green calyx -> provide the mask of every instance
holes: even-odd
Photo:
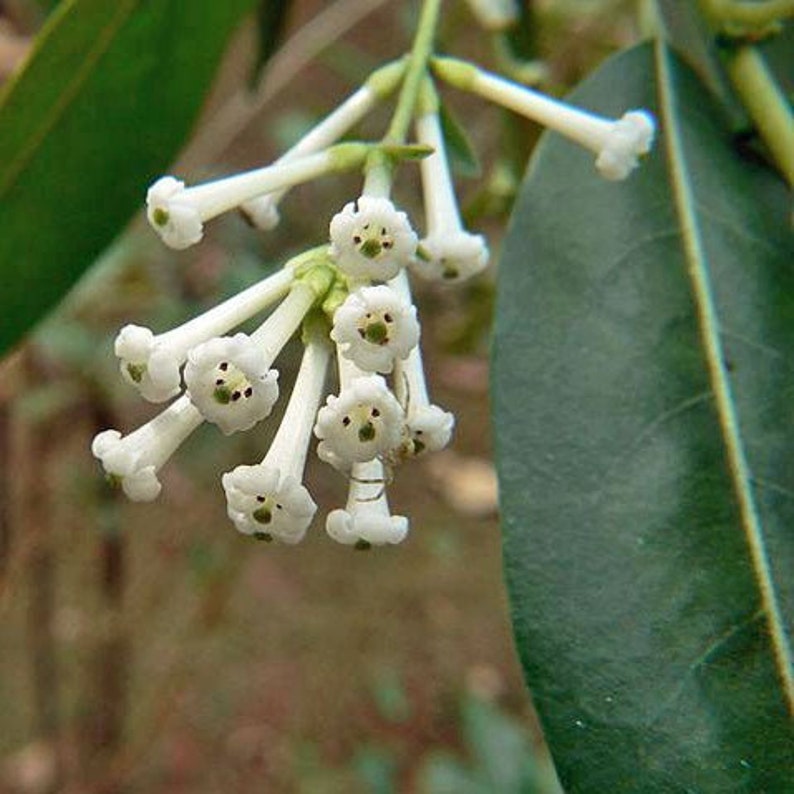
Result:
[[[471,86],[477,78],[478,72],[477,67],[470,63],[457,58],[443,57],[433,57],[430,62],[432,70],[438,77],[454,87],[464,90],[469,90]]]
[[[262,506],[252,513],[254,520],[261,524],[267,524],[271,523],[273,517],[272,512],[269,508]]]
[[[335,171],[346,171],[355,169],[363,165],[370,154],[377,145],[372,143],[354,142],[345,142],[330,147],[325,151],[328,158],[328,170],[332,172]]]
[[[341,273],[338,273],[333,285],[321,305],[321,309],[327,318],[327,322],[332,324],[334,315],[336,311],[349,295],[350,291],[347,281]]]
[[[327,247],[325,254],[310,262],[296,272],[295,284],[301,284],[307,286],[315,296],[315,305],[322,303],[331,289],[337,277],[337,270],[327,253]]]
[[[395,91],[404,77],[407,68],[408,60],[407,56],[387,64],[381,67],[371,74],[369,78],[365,81],[365,86],[375,94],[380,99],[385,99]]]

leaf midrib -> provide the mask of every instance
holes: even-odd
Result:
[[[768,621],[775,662],[789,711],[794,714],[794,672],[792,664],[792,651],[788,641],[765,547],[763,530],[756,504],[734,399],[725,365],[716,307],[710,282],[707,260],[699,228],[694,193],[688,179],[683,142],[676,115],[669,51],[662,40],[657,40],[655,50],[659,83],[660,107],[665,129],[669,172],[676,210],[680,220],[683,248],[696,306],[698,324],[722,434],[731,479],[738,503],[741,522],[749,548],[754,572],[760,591],[762,606]]]
[[[5,177],[0,183],[0,201],[4,197],[46,138],[75,99],[98,61],[106,52],[118,31],[141,0],[127,0],[117,4],[117,12],[100,32],[93,45],[88,51],[81,65],[60,95],[57,102],[53,104],[36,132],[30,136],[27,146],[22,147],[8,165]],[[39,39],[34,51],[29,57],[34,59],[36,54],[47,42],[65,17],[72,12],[77,0],[66,4],[60,12],[56,11],[56,15]],[[0,98],[0,107],[13,96],[17,87],[25,78],[27,70],[23,69]]]

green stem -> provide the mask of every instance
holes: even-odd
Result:
[[[785,96],[761,56],[753,46],[740,46],[730,53],[726,63],[726,69],[742,102],[757,128],[760,135],[790,186],[794,187],[794,115]]]
[[[410,54],[407,68],[394,113],[387,131],[383,139],[383,144],[400,145],[405,143],[432,53],[442,0],[424,0]],[[377,193],[389,192],[385,186],[390,185],[394,165],[387,156],[376,150],[368,159],[366,168],[367,176],[367,186]]]
[[[441,4],[441,0],[424,0],[410,56],[409,62],[395,112],[383,142],[397,144],[404,144],[413,116],[414,110],[432,52]]]

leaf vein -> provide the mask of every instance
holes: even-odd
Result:
[[[794,672],[792,668],[792,653],[784,625],[766,552],[762,525],[755,501],[748,462],[744,450],[737,413],[724,358],[715,303],[709,275],[707,260],[696,213],[697,202],[687,176],[684,146],[675,107],[673,80],[669,53],[663,42],[657,42],[656,51],[659,77],[660,105],[667,132],[668,163],[674,199],[681,222],[683,248],[697,310],[699,327],[724,443],[729,470],[738,504],[742,524],[759,588],[764,611],[767,615],[774,658],[789,711],[794,713]]]

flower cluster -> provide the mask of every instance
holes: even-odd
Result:
[[[363,193],[330,218],[328,240],[285,263],[284,267],[197,317],[161,334],[134,324],[122,328],[114,342],[122,377],[150,402],[170,404],[143,426],[125,436],[113,428],[97,434],[91,447],[110,479],[133,501],[156,499],[161,489],[157,473],[179,446],[202,422],[213,423],[226,435],[249,429],[270,415],[283,387],[273,363],[290,338],[301,330],[305,352],[280,425],[262,461],[239,465],[221,476],[229,519],[240,532],[264,541],[300,542],[318,510],[303,477],[313,435],[317,440],[316,454],[350,481],[346,507],[330,511],[325,524],[329,537],[360,549],[401,542],[408,532],[408,519],[391,514],[386,491],[396,466],[447,446],[454,429],[454,416],[430,400],[420,348],[420,327],[408,276],[445,283],[460,282],[482,273],[490,256],[485,238],[464,228],[450,171],[435,86],[426,70],[412,99],[417,144],[406,147],[387,135],[383,143],[336,143],[380,101],[402,86],[401,103],[408,92],[407,60],[386,65],[272,165],[192,187],[168,175],[154,182],[147,195],[147,219],[166,244],[179,250],[200,242],[206,221],[237,207],[263,231],[278,224],[280,200],[291,186],[340,170],[364,169]],[[614,122],[574,108],[454,59],[433,59],[437,77],[531,117],[595,152],[597,171],[607,179],[624,179],[651,145],[655,125],[647,111],[630,111]],[[419,159],[425,216],[422,237],[390,197],[392,169],[405,159]],[[250,335],[236,330],[259,313],[267,316]],[[326,394],[326,380],[333,360],[337,386]]]

